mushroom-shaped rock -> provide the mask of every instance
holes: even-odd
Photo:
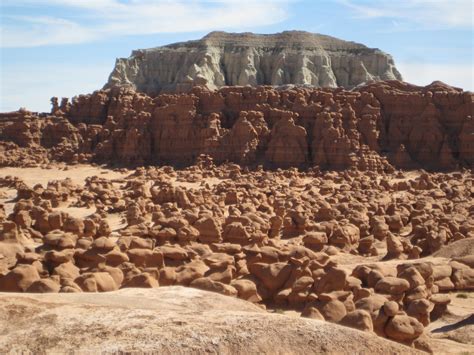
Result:
[[[199,230],[192,226],[184,226],[180,228],[179,228],[177,232],[177,237],[179,242],[182,243],[187,243],[194,242],[198,239],[199,235],[200,235]]]
[[[271,291],[275,291],[281,288],[286,282],[290,276],[293,267],[289,264],[282,262],[277,262],[272,264],[256,263],[249,265],[249,271],[259,279],[264,285],[267,289]]]
[[[176,283],[180,285],[188,286],[193,280],[203,277],[208,270],[209,272],[209,268],[202,260],[195,260],[184,265],[177,267],[175,271],[176,275]],[[160,279],[161,281],[161,276]]]
[[[373,325],[371,315],[367,311],[363,310],[355,310],[348,313],[340,320],[339,324],[353,328],[363,331],[369,331],[369,332],[373,331]]]
[[[378,281],[375,286],[375,291],[382,294],[398,295],[403,293],[409,289],[410,285],[408,281],[400,278],[387,276]]]
[[[250,302],[254,302],[256,303],[261,301],[262,299],[258,293],[256,284],[253,281],[245,279],[240,279],[238,280],[234,280],[231,282],[231,286],[232,286],[237,290],[239,299],[240,298],[246,300]]]
[[[454,271],[452,276],[451,279],[453,282],[457,290],[474,290],[474,269],[464,268],[462,269],[458,269]]]
[[[232,222],[225,226],[223,234],[223,238],[225,242],[234,243],[242,245],[247,245],[250,241],[250,235],[244,227],[241,222]]]
[[[46,262],[53,265],[58,265],[60,264],[69,262],[73,260],[74,254],[74,250],[72,249],[65,249],[60,251],[52,250],[45,253],[44,258],[45,262]]]
[[[202,243],[215,243],[220,242],[222,238],[221,233],[220,225],[216,219],[212,217],[203,217],[195,222],[193,226],[198,230],[200,234],[198,238]]]
[[[132,263],[139,267],[164,267],[164,259],[163,255],[160,251],[154,250],[145,249],[141,249],[135,248],[137,249],[131,249],[127,251],[127,255]]]
[[[188,259],[189,256],[187,251],[181,247],[177,245],[165,245],[155,249],[156,250],[161,252],[166,259],[172,259],[170,260],[180,261]]]
[[[67,232],[70,232],[76,235],[80,236],[83,234],[85,226],[84,225],[84,221],[78,218],[71,217],[67,217],[69,218],[66,218],[63,224],[63,230]]]
[[[346,224],[336,228],[331,235],[329,239],[329,244],[330,244],[344,250],[350,250],[354,245],[358,244],[360,237],[360,231],[358,227],[352,224]]]
[[[373,319],[376,317],[379,311],[384,305],[388,300],[387,299],[387,298],[381,295],[377,294],[373,294],[373,295],[361,299],[356,302],[355,303],[356,308],[365,310],[370,313]]]
[[[116,244],[115,240],[113,238],[105,237],[100,237],[96,239],[92,243],[91,247],[105,254],[106,253],[114,248]]]
[[[234,257],[225,253],[213,253],[203,258],[203,261],[212,269],[219,269],[224,268],[230,265],[234,265],[235,262]]]
[[[407,310],[407,315],[415,318],[419,321],[426,327],[430,321],[429,317],[432,310],[434,306],[431,302],[426,299],[418,299],[409,303]]]
[[[398,273],[398,277],[404,279],[408,281],[410,285],[410,289],[413,289],[417,287],[425,284],[425,280],[424,279],[418,270],[414,267],[410,267],[405,269]]]
[[[155,288],[159,286],[159,282],[149,273],[145,272],[134,276],[127,281],[122,285],[122,288],[134,287],[141,288]]]
[[[402,242],[401,242],[399,238],[394,235],[390,233],[389,233],[386,239],[387,249],[387,253],[384,259],[388,260],[391,259],[402,259],[404,256],[403,251],[404,251]]]
[[[30,285],[26,291],[26,292],[35,293],[57,293],[60,291],[61,285],[56,281],[50,278],[45,278],[47,279],[41,279],[34,282]]]
[[[387,316],[392,317],[394,316],[398,313],[399,309],[399,304],[393,301],[388,301],[384,303],[383,308],[384,311]]]
[[[43,243],[57,249],[74,248],[76,243],[77,237],[71,233],[66,233],[58,230],[54,230],[47,234],[43,237]]]
[[[106,272],[95,272],[91,273],[86,273],[81,275],[75,279],[75,283],[85,292],[105,292],[117,290],[118,288],[114,280],[110,274]]]
[[[61,293],[78,293],[83,292],[81,288],[71,279],[63,279],[61,280],[62,286],[60,290]]]
[[[326,321],[337,323],[339,322],[346,316],[347,312],[346,308],[343,302],[342,302],[337,299],[329,299],[324,301],[318,300],[313,303],[310,303],[310,305],[314,305],[319,311]]]
[[[314,232],[307,232],[303,238],[303,240],[304,246],[314,251],[320,251],[322,250],[324,246],[328,244],[328,238],[326,233],[324,232],[316,232],[312,231]]]
[[[27,290],[34,282],[40,279],[38,271],[36,267],[32,265],[28,265],[20,264],[13,269],[4,276],[0,278],[0,291],[5,292],[23,292]]]
[[[101,264],[98,268],[93,271],[108,272],[114,281],[117,286],[120,287],[120,286],[124,280],[124,275],[123,271],[119,268]]]
[[[80,269],[75,265],[71,262],[67,262],[59,265],[54,268],[53,275],[58,275],[60,278],[65,279],[76,279],[80,274]]]
[[[129,261],[129,258],[127,254],[120,251],[121,250],[115,249],[113,249],[106,254],[105,255],[107,265],[114,266],[118,266],[123,263]]]
[[[440,294],[435,294],[430,297],[430,300],[434,305],[433,309],[430,314],[430,320],[433,321],[439,318],[447,312],[447,310],[448,306],[451,301],[451,300],[449,296],[450,295],[438,293]]]
[[[347,273],[345,270],[335,267],[333,267],[328,270],[324,276],[322,276],[320,280],[314,283],[314,287],[317,294],[324,293],[341,290],[345,289],[347,278]]]
[[[390,319],[385,327],[385,332],[388,338],[401,342],[409,344],[417,338],[423,333],[424,328],[422,324],[416,319],[412,317],[405,315],[397,315]]]

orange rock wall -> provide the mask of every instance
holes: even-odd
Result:
[[[38,117],[29,113],[2,114],[0,121],[1,138],[22,147],[40,146],[47,149],[50,159],[62,160],[111,162],[124,165],[163,164],[183,165],[192,164],[200,154],[207,154],[218,162],[231,161],[245,165],[265,165],[269,167],[307,167],[318,165],[323,168],[338,169],[353,167],[363,170],[381,170],[391,165],[402,168],[451,169],[460,166],[472,167],[474,162],[474,95],[438,82],[426,87],[419,87],[396,81],[373,83],[358,90],[298,88],[277,89],[270,87],[225,87],[213,92],[197,87],[189,94],[150,96],[124,89],[113,89],[75,97],[72,101],[52,99],[53,108],[51,116]]]

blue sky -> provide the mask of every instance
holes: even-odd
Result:
[[[34,111],[50,111],[49,99],[53,96],[69,97],[101,88],[106,81],[117,57],[128,57],[133,49],[153,47],[174,42],[200,38],[210,31],[219,30],[238,32],[274,33],[286,30],[302,30],[325,34],[379,48],[393,55],[396,64],[406,81],[424,86],[437,79],[468,90],[474,91],[473,65],[474,61],[473,0],[234,0],[0,0],[0,111],[9,111],[24,107]]]

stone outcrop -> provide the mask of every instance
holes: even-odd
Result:
[[[199,40],[177,43],[150,49],[133,51],[130,57],[118,59],[105,87],[125,86],[141,92],[153,95],[163,92],[178,92],[189,91],[194,85],[202,85],[214,89],[224,86],[239,85],[277,85],[296,84],[320,87],[340,87],[351,88],[370,81],[402,79],[394,64],[392,57],[378,49],[369,48],[361,44],[341,40],[333,37],[300,31],[286,31],[281,33],[266,35],[247,33],[212,32]]]
[[[0,114],[0,165],[34,165],[54,160],[69,162],[102,162],[122,165],[169,164],[177,166],[194,164],[202,153],[209,156],[217,163],[229,161],[248,166],[287,167],[309,168],[315,166],[330,169],[354,168],[369,171],[380,171],[395,168],[453,169],[459,166],[472,167],[474,163],[474,130],[472,114],[474,110],[474,94],[436,82],[424,88],[397,81],[390,81],[370,84],[352,91],[296,87],[281,89],[266,86],[252,87],[225,87],[213,92],[199,86],[187,94],[162,94],[154,98],[125,88],[115,88],[73,98],[71,102],[63,99],[60,107],[54,97],[51,115],[23,111]]]

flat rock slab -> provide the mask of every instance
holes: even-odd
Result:
[[[248,302],[196,289],[180,287],[162,287],[155,289],[123,289],[112,293],[44,294],[28,294],[0,293],[0,353],[77,353],[156,352],[162,354],[198,353],[243,354],[255,353],[264,354],[357,353],[409,354],[418,352],[399,344],[385,340],[374,335],[324,322],[269,313]]]

